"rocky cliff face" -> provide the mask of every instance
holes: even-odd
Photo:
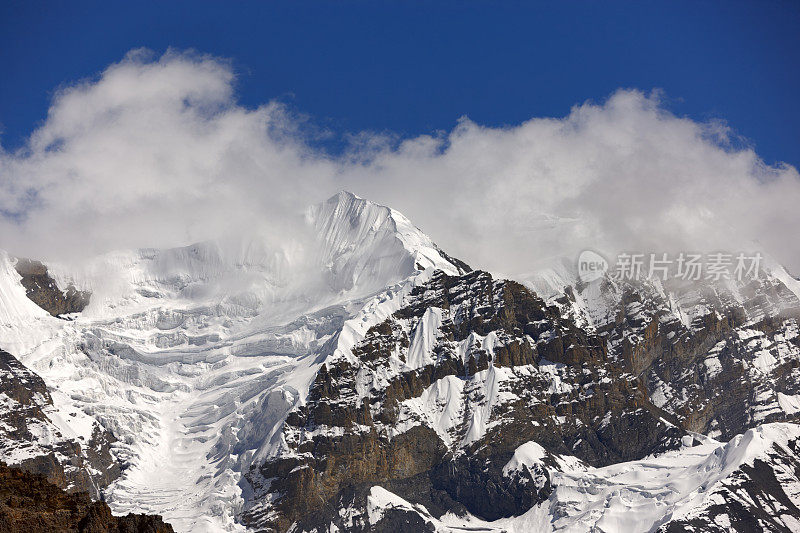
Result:
[[[107,533],[173,533],[173,528],[168,524],[164,523],[160,516],[136,514],[129,514],[125,516],[113,516],[108,506],[104,502],[92,500],[87,492],[68,493],[48,481],[44,476],[32,473],[0,463],[0,530],[10,533],[49,533],[54,532]]]
[[[604,339],[611,357],[644,383],[653,402],[678,418],[685,429],[715,436],[727,440],[760,423],[797,418],[800,386],[800,336],[798,332],[800,300],[783,282],[762,271],[760,279],[740,283],[731,281],[702,284],[627,282],[606,279],[592,287],[569,287],[567,295],[556,301],[565,316],[573,318]],[[601,316],[588,316],[591,308],[605,310]]]
[[[0,349],[0,457],[4,461],[32,473],[42,474],[49,482],[69,491],[86,491],[96,498],[100,497],[100,490],[120,475],[120,467],[110,453],[110,448],[115,439],[111,433],[103,428],[93,420],[77,413],[60,413],[54,408],[51,396],[44,382],[38,375],[26,368],[13,356]],[[86,435],[74,435],[64,422],[64,415],[88,428]]]
[[[21,278],[21,282],[26,291],[28,298],[53,316],[60,317],[81,312],[89,304],[90,294],[85,291],[78,291],[74,286],[70,285],[64,290],[60,289],[54,279],[49,275],[47,267],[38,261],[23,258],[17,260],[15,267]]]
[[[795,419],[800,356],[797,322],[800,300],[774,276],[741,285],[659,286],[605,279],[590,287],[577,285],[546,301],[516,282],[493,279],[488,273],[477,271],[458,276],[435,273],[429,281],[416,287],[389,318],[373,326],[348,355],[329,357],[316,375],[306,403],[289,414],[283,427],[285,448],[249,473],[257,502],[244,515],[245,523],[267,530],[300,529],[382,530],[381,519],[408,531],[433,528],[441,516],[465,514],[489,521],[521,515],[554,496],[554,474],[577,461],[588,468],[625,463],[656,453],[692,445],[691,431],[728,439],[762,423]],[[406,503],[371,522],[366,511],[375,485]],[[508,467],[518,449],[531,443],[542,447],[538,461],[510,472]],[[769,475],[759,463],[743,466],[738,476],[760,480]]]
[[[325,521],[346,529],[348,525],[337,514],[342,499],[378,483],[410,502],[421,504],[434,513],[465,510],[486,520],[518,515],[548,497],[552,488],[546,469],[523,469],[510,474],[502,470],[519,446],[531,440],[541,443],[553,465],[565,454],[597,466],[631,460],[678,446],[684,432],[668,420],[678,421],[652,403],[643,384],[622,365],[609,358],[602,337],[585,332],[523,286],[477,271],[459,277],[436,273],[429,282],[416,288],[401,309],[373,328],[353,350],[354,358],[331,359],[321,368],[310,391],[308,404],[290,414],[284,427],[287,449],[253,473],[253,484],[261,489],[260,497],[275,502],[268,515],[254,509],[246,518],[259,526],[284,531],[294,522],[307,529],[322,526]]]

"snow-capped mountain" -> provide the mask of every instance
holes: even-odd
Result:
[[[26,294],[26,279],[14,268],[21,264],[4,252],[0,257],[2,302],[1,346],[38,374],[53,391],[54,410],[92,417],[117,437],[112,450],[125,472],[104,494],[115,511],[140,510],[163,513],[180,529],[238,527],[233,520],[244,503],[239,476],[257,450],[266,447],[285,413],[276,413],[276,420],[262,421],[277,409],[273,398],[281,398],[283,411],[303,402],[324,351],[335,348],[337,338],[357,338],[366,323],[360,318],[348,324],[378,288],[402,287],[409,276],[428,268],[458,273],[460,267],[445,257],[430,240],[399,213],[343,192],[308,211],[307,222],[315,232],[316,254],[301,254],[316,259],[316,264],[293,265],[294,257],[251,240],[235,244],[205,243],[172,250],[143,250],[108,254],[71,271],[58,265],[49,265],[49,277],[63,286],[74,285],[92,295],[86,309],[63,320],[36,305]],[[92,423],[78,423],[80,441],[91,441]],[[302,283],[293,282],[291,269],[303,271]],[[16,456],[8,455],[4,460],[19,463]]]
[[[464,531],[604,531],[796,529],[800,522],[800,482],[796,475],[799,427],[788,422],[800,413],[799,284],[774,264],[755,282],[683,285],[622,282],[607,277],[582,285],[567,266],[519,282],[499,279],[450,257],[399,212],[343,192],[308,210],[295,245],[276,248],[259,233],[168,250],[119,251],[76,264],[43,264],[0,255],[0,400],[0,448],[5,462],[43,473],[63,488],[93,490],[117,513],[159,513],[179,531]]]

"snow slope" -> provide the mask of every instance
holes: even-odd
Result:
[[[179,531],[241,530],[235,520],[249,488],[241,476],[257,453],[265,454],[282,440],[279,427],[287,411],[305,398],[309,384],[325,356],[342,356],[365,332],[370,322],[393,310],[392,302],[414,278],[435,267],[456,274],[458,270],[425,235],[398,212],[343,192],[307,212],[306,223],[314,238],[275,250],[255,235],[233,242],[212,242],[166,250],[119,251],[75,265],[48,264],[51,273],[61,286],[71,283],[92,293],[90,305],[74,322],[53,318],[28,300],[13,266],[15,259],[0,253],[0,345],[41,376],[54,393],[57,411],[77,410],[98,420],[118,437],[113,453],[127,465],[122,476],[105,491],[114,513],[141,512],[162,514]]]

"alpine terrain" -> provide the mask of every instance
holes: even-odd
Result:
[[[450,256],[397,211],[344,192],[307,210],[305,253],[276,252],[259,233],[172,249],[122,250],[69,265],[0,253],[0,461],[0,520],[21,530],[148,531],[198,531],[577,532],[800,531],[800,282],[768,260],[753,279],[686,282],[621,280],[608,275],[582,283],[570,259],[523,279],[506,280]],[[63,508],[77,509],[66,522],[35,522]]]

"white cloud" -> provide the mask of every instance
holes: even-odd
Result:
[[[21,225],[7,219],[2,222],[3,246],[33,255],[62,254],[72,250],[85,253],[120,247],[165,246],[201,240],[241,228],[263,225],[281,229],[272,233],[280,236],[290,229],[308,199],[324,193],[316,189],[332,176],[332,165],[312,155],[293,133],[294,122],[279,105],[270,103],[252,110],[235,105],[232,70],[225,64],[211,58],[171,52],[154,62],[138,50],[108,69],[96,80],[84,82],[60,92],[54,100],[44,125],[32,135],[28,148],[21,152],[0,154],[0,210],[25,214]]]
[[[576,105],[564,119],[536,118],[512,128],[484,128],[464,118],[449,134],[408,139],[396,144],[391,138],[363,133],[354,136],[353,148],[343,157],[331,158],[312,150],[297,131],[297,120],[276,102],[251,110],[236,104],[233,72],[226,63],[209,57],[171,52],[156,60],[136,51],[98,77],[63,90],[55,98],[44,125],[34,133],[26,150],[15,153],[0,152],[0,211],[19,215],[0,218],[0,246],[21,254],[45,257],[70,252],[82,254],[123,247],[176,245],[264,226],[277,242],[297,235],[297,217],[307,204],[316,202],[343,188],[401,210],[448,251],[479,267],[514,273],[532,270],[554,255],[575,256],[580,249],[663,251],[682,249],[752,249],[752,242],[799,271],[800,247],[795,230],[800,224],[800,177],[792,166],[767,167],[750,148],[731,148],[730,132],[718,123],[700,123],[672,115],[661,106],[658,96],[620,90],[603,103]]]
[[[590,247],[614,253],[622,249],[645,251],[752,249],[754,241],[793,266],[800,266],[800,245],[795,237],[800,215],[795,207],[800,201],[800,178],[794,167],[767,167],[751,149],[730,149],[730,133],[716,123],[702,124],[670,114],[661,107],[657,94],[648,96],[636,91],[618,91],[601,105],[587,103],[573,108],[564,119],[533,119],[516,127],[501,129],[485,128],[464,119],[445,139],[411,139],[394,151],[386,150],[376,157],[373,165],[361,171],[361,181],[372,196],[392,202],[440,240],[449,250],[488,266],[517,273],[536,266],[538,260],[555,255],[576,256],[579,249]],[[423,199],[428,192],[433,201]]]

